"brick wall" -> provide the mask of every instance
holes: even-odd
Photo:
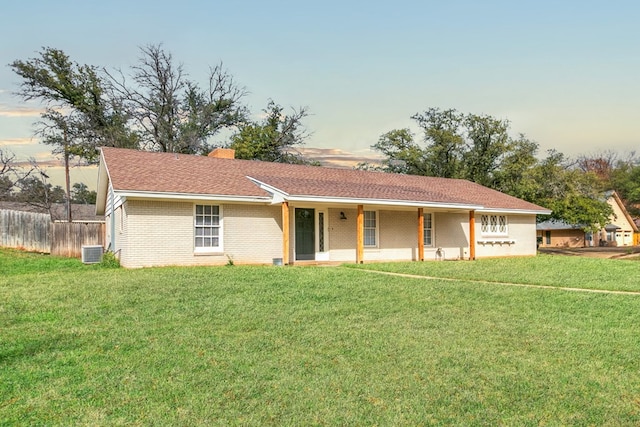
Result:
[[[122,248],[121,262],[124,267],[138,267],[168,265],[215,265],[226,264],[230,257],[236,263],[271,263],[273,258],[281,257],[282,240],[280,210],[280,206],[248,205],[222,205],[223,225],[223,247],[220,252],[204,254],[194,254],[194,202],[148,201],[128,200],[125,209],[126,213],[123,234],[121,242],[126,243]]]
[[[536,255],[537,250],[536,237],[536,224],[535,215],[512,215],[508,215],[508,236],[505,240],[511,239],[515,241],[515,244],[476,244],[476,255],[478,258],[485,257],[523,256],[531,256]],[[476,240],[485,240],[481,235],[479,214],[476,214]],[[486,240],[492,240],[492,238],[487,238]],[[502,238],[496,239],[501,240]]]
[[[271,264],[274,258],[283,258],[282,247],[283,243],[281,206],[247,205],[238,205],[224,205],[224,233],[225,237],[224,246],[224,251],[236,261],[242,263],[258,263]]]

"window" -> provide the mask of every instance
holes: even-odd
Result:
[[[508,235],[508,225],[507,216],[503,215],[481,215],[481,234],[486,235]]]
[[[423,236],[423,240],[424,246],[430,247],[434,246],[433,239],[433,217],[431,213],[425,213],[424,215]]]
[[[195,205],[195,220],[194,224],[195,246],[196,251],[205,251],[218,250],[222,249],[222,240],[221,229],[222,225],[221,216],[221,210],[220,206],[214,205]]]
[[[319,252],[325,252],[324,224],[325,222],[324,219],[324,212],[319,212],[318,215],[318,248]]]
[[[546,241],[546,245],[551,245],[551,232],[550,230],[546,230],[545,233]]]
[[[376,234],[377,230],[376,211],[364,211],[364,246],[373,247],[377,246]]]

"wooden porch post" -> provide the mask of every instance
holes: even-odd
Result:
[[[282,201],[282,221],[283,243],[283,265],[289,265],[289,237],[290,233],[289,214],[289,205],[287,201]]]
[[[475,260],[475,211],[471,210],[470,212],[469,210],[469,229],[470,249],[469,254],[470,260]]]
[[[418,208],[418,257],[417,257],[419,261],[424,261],[424,212],[423,208]]]
[[[356,257],[356,264],[363,264],[364,250],[364,210],[363,205],[357,205],[357,229],[356,236],[357,240]]]

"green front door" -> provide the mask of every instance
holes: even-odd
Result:
[[[315,260],[315,222],[314,224],[315,213],[315,209],[303,209],[295,208],[295,260]]]

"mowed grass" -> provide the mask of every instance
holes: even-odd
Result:
[[[640,383],[639,296],[584,293],[472,283],[390,277],[351,268],[242,267],[123,269],[104,269],[59,259],[0,251],[0,425],[612,425],[640,425]],[[437,263],[454,268],[460,263]]]
[[[604,259],[557,255],[548,255],[540,254],[535,257],[481,259],[473,262],[463,261],[414,262],[410,263],[376,263],[356,265],[349,265],[350,267],[391,272],[458,279],[514,283],[559,287],[621,291],[640,292],[640,266],[637,258],[625,259]]]

